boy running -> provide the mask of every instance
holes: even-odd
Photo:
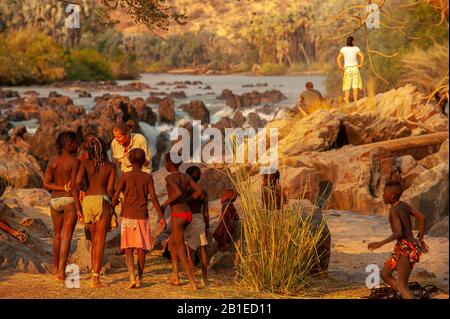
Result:
[[[420,212],[410,206],[406,203],[399,200],[403,190],[399,183],[389,182],[385,185],[383,197],[385,203],[391,205],[389,216],[389,220],[393,234],[384,240],[379,242],[370,243],[367,248],[372,251],[396,239],[397,241],[392,254],[385,263],[384,267],[381,272],[381,277],[386,283],[399,292],[403,299],[413,299],[413,296],[408,287],[409,276],[414,264],[418,262],[421,255],[428,252],[428,247],[423,240],[425,229],[425,216]],[[418,220],[419,226],[418,239],[414,238],[412,230],[411,219],[411,215]],[[393,270],[397,271],[397,278],[392,276]]]

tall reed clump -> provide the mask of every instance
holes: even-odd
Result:
[[[324,239],[322,235],[326,224],[321,218],[320,222],[315,221],[314,210],[281,202],[282,209],[276,209],[275,196],[269,196],[266,205],[262,205],[260,188],[258,190],[260,184],[257,176],[251,176],[252,169],[245,165],[234,164],[228,171],[228,176],[232,180],[239,195],[242,208],[241,215],[242,227],[240,243],[235,246],[240,259],[240,263],[237,270],[238,285],[254,291],[284,294],[292,294],[299,293],[309,282],[312,277],[311,272],[319,263],[320,257],[318,249]]]

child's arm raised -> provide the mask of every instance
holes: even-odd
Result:
[[[384,240],[383,241],[370,243],[367,248],[372,251],[396,239],[400,239],[402,235],[401,221],[397,211],[396,212],[395,207],[391,208],[391,224],[393,232],[393,234]]]

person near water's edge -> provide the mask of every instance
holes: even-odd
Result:
[[[314,89],[314,84],[310,81],[308,81],[305,85],[305,89],[300,95],[297,101],[297,110],[301,113],[305,112],[308,113],[311,111],[311,108],[319,104],[323,101],[323,97],[319,90]]]
[[[354,38],[351,36],[347,38],[347,42],[346,46],[342,47],[338,56],[337,57],[337,63],[340,69],[344,71],[343,80],[343,87],[345,102],[348,104],[350,101],[350,90],[353,90],[353,96],[355,103],[358,99],[358,90],[362,90],[362,81],[359,69],[363,67],[364,63],[364,56],[359,47],[354,45]],[[342,60],[344,60],[344,66],[342,66]],[[359,57],[360,61],[358,64],[358,58]]]

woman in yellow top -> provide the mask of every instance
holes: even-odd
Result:
[[[359,47],[354,45],[354,38],[350,36],[347,39],[347,45],[341,48],[339,55],[337,57],[337,63],[340,69],[344,71],[343,82],[343,89],[346,103],[350,103],[350,90],[353,89],[353,96],[355,103],[358,99],[358,90],[362,88],[362,81],[359,69],[363,67],[364,63],[364,56]],[[344,60],[344,66],[342,66],[342,60]],[[360,60],[360,63],[358,63],[358,56]]]

